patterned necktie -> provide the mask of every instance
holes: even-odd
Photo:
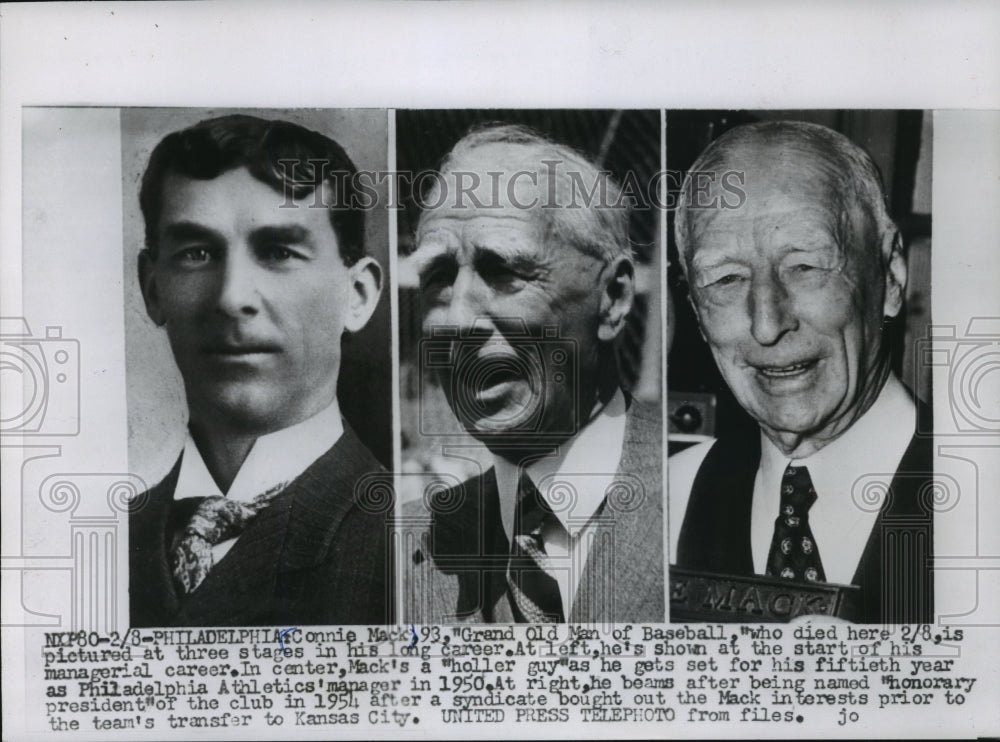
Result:
[[[172,555],[172,573],[177,583],[185,594],[192,592],[201,584],[214,564],[212,546],[240,535],[252,519],[272,501],[286,486],[288,482],[283,482],[262,493],[249,502],[243,502],[216,495],[204,498],[197,507],[191,519],[178,537]]]
[[[507,571],[507,582],[513,604],[515,621],[532,623],[564,622],[563,613],[558,583],[551,573],[550,557],[546,554],[542,538],[543,531],[555,516],[545,505],[537,489],[526,475],[522,475],[519,485],[519,494],[515,514],[514,536]]]
[[[817,547],[808,520],[808,510],[818,499],[807,468],[789,465],[784,472],[781,489],[780,512],[776,520],[767,563],[767,575],[790,579],[821,582],[826,579]]]

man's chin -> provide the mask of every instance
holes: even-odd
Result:
[[[487,439],[494,440],[506,438],[513,440],[519,440],[536,433],[537,429],[529,425],[524,425],[521,421],[508,419],[480,418],[479,419],[462,421],[466,431],[475,438],[482,440]]]
[[[288,420],[292,405],[282,404],[273,394],[258,388],[249,388],[243,385],[236,387],[227,385],[211,395],[206,395],[200,403],[193,399],[190,403],[192,422],[202,423],[209,427],[223,426],[228,429],[261,435],[287,427],[292,423]]]
[[[824,430],[830,425],[830,415],[822,415],[816,408],[806,409],[782,409],[773,407],[761,416],[754,415],[761,427],[768,431],[775,433],[783,437],[795,437],[807,439],[822,435]]]

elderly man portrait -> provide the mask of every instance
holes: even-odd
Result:
[[[845,136],[813,122],[767,121],[734,127],[710,144],[689,169],[675,221],[676,245],[699,328],[730,391],[758,426],[752,433],[724,434],[674,455],[668,461],[671,522],[671,563],[681,568],[722,575],[761,575],[802,587],[827,583],[858,586],[857,612],[849,619],[866,622],[924,622],[933,620],[932,542],[925,486],[931,476],[932,440],[917,434],[918,413],[925,419],[919,430],[928,430],[927,412],[891,370],[889,325],[903,310],[908,269],[900,232],[888,213],[880,175],[870,156]],[[873,505],[863,489],[871,476],[882,480],[884,497]]]
[[[433,491],[405,507],[405,517],[425,515],[427,525],[403,560],[404,620],[423,622],[515,622],[664,621],[661,415],[658,406],[644,404],[625,391],[617,351],[636,297],[636,262],[629,239],[629,216],[617,182],[586,156],[521,124],[478,124],[452,147],[424,198],[411,259],[418,275],[425,367],[436,373],[454,421],[487,451],[481,471],[446,491]]]
[[[139,196],[146,237],[137,267],[148,318],[164,332],[183,383],[188,413],[187,438],[168,475],[138,499],[129,522],[131,625],[136,626],[195,625],[295,625],[391,622],[391,590],[384,514],[358,499],[359,483],[384,469],[342,416],[337,394],[344,334],[361,331],[373,313],[381,293],[382,268],[365,250],[365,215],[352,199],[354,164],[342,146],[329,137],[295,123],[234,114],[204,120],[164,137],[150,154]]]

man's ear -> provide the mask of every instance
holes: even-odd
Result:
[[[625,256],[620,256],[605,267],[602,278],[604,284],[601,297],[600,316],[600,325],[598,331],[599,340],[609,342],[615,339],[624,328],[627,316],[633,307],[635,293],[634,280],[634,266],[631,259]]]
[[[370,257],[361,257],[350,269],[351,290],[348,311],[345,321],[345,329],[350,332],[357,332],[365,326],[373,313],[380,297],[382,286],[382,271],[379,263]]]
[[[883,313],[885,317],[896,317],[901,310],[905,296],[905,290],[907,282],[907,265],[901,236],[898,230],[894,230],[884,238],[882,247],[884,259],[885,281],[885,296]]]
[[[156,283],[155,268],[155,259],[148,249],[142,249],[138,257],[138,271],[139,283],[148,316],[158,326],[163,326],[166,320],[160,304],[159,291]]]

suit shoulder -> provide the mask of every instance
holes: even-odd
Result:
[[[164,501],[172,500],[179,476],[182,456],[178,456],[171,470],[156,484],[133,497],[128,502],[129,522],[141,521],[154,510],[154,505]]]
[[[709,440],[689,447],[669,457],[667,461],[668,473],[668,495],[669,527],[670,562],[675,563],[677,558],[676,549],[694,482],[706,457],[715,444],[716,440]]]
[[[694,444],[668,457],[668,472],[671,485],[676,481],[680,483],[688,479],[690,484],[701,465],[711,449],[717,441],[713,439]]]
[[[448,487],[439,486],[429,491],[425,490],[423,496],[412,497],[401,505],[401,511],[404,516],[433,516],[436,520],[476,505],[478,496],[484,484],[484,475],[479,475],[459,483],[455,483]]]

